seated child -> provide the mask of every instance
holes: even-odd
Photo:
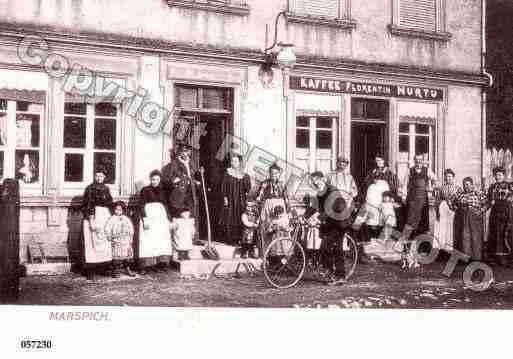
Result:
[[[303,199],[305,206],[305,211],[303,215],[304,220],[307,227],[306,233],[303,233],[303,241],[305,244],[307,261],[313,265],[319,264],[318,263],[320,255],[319,252],[321,245],[322,239],[320,238],[320,234],[319,230],[321,222],[319,218],[320,214],[318,210],[314,207],[310,196],[307,193]]]
[[[280,205],[276,205],[273,209],[271,220],[268,226],[267,231],[267,240],[268,246],[275,238],[290,238],[290,228],[289,224],[290,220],[288,215],[285,211],[284,207]],[[288,252],[292,243],[291,241],[283,241],[278,245],[273,246],[270,252],[271,256],[282,256],[288,254]]]
[[[173,218],[170,226],[172,235],[172,239],[174,247],[177,252],[178,256],[177,260],[190,260],[189,251],[192,250],[193,244],[193,239],[195,235],[196,231],[195,226],[195,222],[194,218],[189,217],[191,213],[189,209],[181,209],[179,218]]]
[[[113,272],[112,276],[115,278],[120,278],[120,270],[123,266],[127,275],[132,277],[136,275],[129,269],[129,263],[133,258],[133,250],[132,246],[134,231],[133,225],[130,219],[124,214],[126,211],[126,206],[124,202],[118,201],[113,204],[114,213],[106,223],[104,228],[107,238],[112,244]]]
[[[397,221],[395,211],[394,194],[390,191],[385,191],[382,195],[382,203],[380,209],[380,222],[379,224],[382,229],[381,233],[380,238],[388,241],[391,237],[393,229],[397,226]]]
[[[256,237],[256,230],[259,224],[259,216],[257,203],[255,202],[247,201],[246,208],[241,217],[241,219],[243,226],[243,232],[241,242],[241,258],[248,258],[248,253],[251,258],[257,258],[255,251]]]
[[[360,230],[361,225],[365,225],[362,234],[364,241],[368,241],[372,238],[378,238],[380,235],[381,227],[380,223],[381,211],[381,207],[383,199],[383,193],[390,190],[387,182],[382,180],[376,180],[368,187],[366,199],[364,204],[360,209],[353,225],[354,230]]]

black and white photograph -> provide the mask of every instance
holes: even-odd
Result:
[[[69,324],[78,331],[115,321],[116,311],[123,309],[123,325],[138,327],[130,313],[158,310],[167,313],[211,314],[234,310],[252,317],[262,313],[271,323],[274,313],[314,313],[357,318],[385,315],[389,323],[414,310],[417,316],[464,314],[459,324],[480,314],[508,316],[513,307],[513,0],[0,0],[0,308],[2,313],[42,311],[39,327]],[[56,351],[58,338],[21,332],[13,345],[20,351]],[[248,323],[246,328],[233,324],[223,329],[227,339],[246,331],[246,351],[274,357]],[[283,320],[285,332],[304,322],[304,330],[319,330],[323,322]],[[415,326],[382,330],[403,333],[417,330]],[[362,326],[359,336],[372,338]]]

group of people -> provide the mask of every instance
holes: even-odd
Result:
[[[191,150],[188,146],[179,146],[176,157],[161,170],[154,170],[149,174],[150,184],[140,191],[137,209],[137,232],[134,236],[134,225],[126,213],[126,203],[119,201],[114,203],[108,186],[104,184],[105,174],[102,168],[96,169],[94,182],[86,188],[83,197],[82,209],[84,214],[83,229],[84,254],[83,267],[88,279],[93,279],[100,270],[112,270],[112,276],[118,278],[123,267],[129,276],[135,275],[130,269],[129,263],[137,259],[136,266],[140,274],[145,274],[149,271],[167,271],[173,254],[176,253],[178,260],[188,260],[197,231],[195,222],[197,197],[196,188],[200,183],[192,171],[190,162]]]
[[[505,170],[497,167],[494,171],[496,182],[490,186],[487,194],[474,188],[471,177],[464,178],[462,188],[454,182],[455,174],[450,168],[444,172],[445,183],[438,187],[434,174],[425,164],[422,156],[415,156],[415,165],[410,169],[406,186],[401,187],[397,175],[386,166],[383,156],[375,155],[376,166],[367,176],[359,189],[348,168],[348,159],[338,157],[335,171],[325,174],[318,171],[310,175],[316,198],[305,196],[305,217],[312,225],[305,242],[308,259],[313,261],[321,249],[331,254],[322,257],[331,262],[323,265],[331,269],[332,283],[343,282],[344,274],[341,234],[351,226],[358,231],[360,241],[365,242],[375,238],[389,238],[394,229],[402,231],[401,238],[409,238],[429,230],[429,209],[428,191],[434,190],[438,217],[436,234],[439,246],[446,249],[458,249],[474,260],[483,260],[484,226],[485,211],[491,206],[487,258],[501,264],[508,264],[513,236],[513,184],[505,182]],[[124,268],[128,275],[133,275],[127,262],[137,259],[137,269],[142,275],[148,271],[167,271],[174,252],[179,260],[190,260],[189,253],[197,236],[198,202],[197,190],[201,184],[191,167],[191,149],[181,145],[169,164],[150,173],[150,184],[140,190],[135,227],[126,213],[126,205],[122,201],[114,203],[108,187],[104,184],[105,174],[100,168],[95,172],[95,181],[86,188],[83,198],[84,230],[84,265],[88,278],[92,278],[101,265],[108,264],[116,278]],[[290,219],[293,213],[285,184],[280,180],[282,169],[276,164],[270,165],[267,179],[261,182],[256,192],[252,191],[252,180],[243,170],[241,157],[233,154],[222,178],[220,190],[222,208],[217,222],[224,230],[225,243],[240,247],[242,258],[262,256],[273,238],[291,235]]]

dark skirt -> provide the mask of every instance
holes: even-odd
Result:
[[[490,214],[489,221],[488,239],[487,252],[489,256],[500,258],[504,258],[511,255],[512,249],[512,237],[513,211],[510,203],[506,201],[498,201],[492,206]]]
[[[413,198],[408,200],[407,211],[407,219],[406,223],[411,226],[414,230],[414,232],[418,234],[427,232],[429,229],[429,208],[427,202],[427,197],[425,192],[420,192],[418,196],[414,196]]]
[[[241,221],[241,217],[246,205],[246,195],[250,189],[251,183],[248,175],[246,175],[240,179],[227,174],[225,174],[221,188],[221,196],[228,198],[228,206],[223,208],[220,220],[220,224],[224,226],[234,226],[238,227],[242,225]]]

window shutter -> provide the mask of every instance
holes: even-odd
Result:
[[[420,30],[431,31],[436,31],[436,0],[399,0],[400,5],[399,10],[400,25],[406,27]]]
[[[293,2],[294,8],[290,10],[298,14],[333,18],[343,17],[345,14],[345,6],[346,0],[296,0]],[[341,10],[339,15],[339,5]]]

